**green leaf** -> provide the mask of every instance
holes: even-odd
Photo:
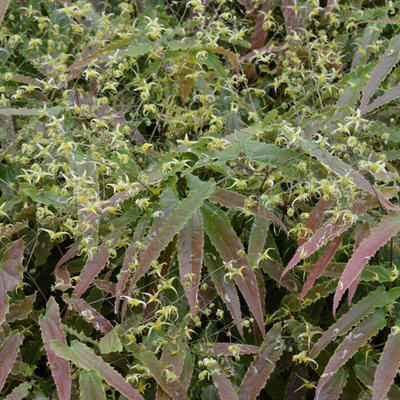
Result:
[[[100,375],[94,370],[85,370],[87,371],[82,371],[79,376],[80,400],[106,400],[106,395],[102,381]]]
[[[269,225],[269,221],[257,215],[254,218],[250,233],[249,239],[248,254],[249,261],[252,266],[257,265],[258,261],[264,250],[264,246],[265,242],[268,232]]]
[[[99,348],[102,354],[107,354],[113,352],[121,352],[123,349],[121,342],[119,338],[119,329],[120,328],[116,327],[113,329],[100,339],[99,346]]]
[[[28,382],[23,382],[14,388],[13,391],[3,400],[21,400],[25,399],[28,395],[29,391],[32,386],[32,383]]]

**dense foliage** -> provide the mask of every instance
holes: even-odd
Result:
[[[399,282],[398,267],[400,249],[396,235],[400,227],[399,189],[400,129],[399,117],[400,47],[398,2],[291,0],[138,0],[134,1],[106,0],[1,0],[0,5],[0,227],[1,243],[0,284],[0,398],[5,399],[204,399],[240,400],[269,399],[400,399],[400,387],[395,384],[400,360]]]

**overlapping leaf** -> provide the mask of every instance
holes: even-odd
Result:
[[[39,321],[42,332],[43,340],[54,380],[56,384],[60,400],[69,400],[71,395],[71,386],[72,382],[68,362],[56,355],[52,349],[50,344],[52,340],[56,340],[66,345],[66,335],[61,326],[61,321],[58,306],[54,298],[52,296],[47,303],[46,315],[40,317]]]
[[[20,332],[15,332],[10,335],[2,345],[0,348],[0,391],[1,391],[5,383],[7,377],[11,370],[16,358],[18,350],[23,340],[23,336]]]
[[[335,293],[334,300],[333,309],[335,313],[341,298],[346,290],[350,287],[352,283],[361,273],[364,266],[380,247],[387,243],[387,241],[395,235],[400,228],[400,214],[395,214],[384,217],[381,221],[373,230],[368,237],[360,245],[354,252],[350,260],[346,266],[340,279]]]
[[[72,342],[70,347],[54,339],[51,343],[51,348],[57,356],[71,361],[78,366],[86,370],[94,370],[109,384],[130,400],[143,400],[143,397],[130,385],[126,381],[118,372],[93,352],[90,348],[76,340]]]
[[[2,324],[9,307],[9,300],[8,302],[7,292],[16,288],[21,281],[22,277],[23,244],[23,239],[19,239],[16,241],[12,242],[3,255],[2,262],[0,266],[0,325]]]
[[[225,263],[232,263],[234,268],[239,272],[241,268],[240,274],[234,274],[233,278],[255,318],[260,329],[263,334],[265,333],[261,301],[254,272],[246,256],[241,242],[229,222],[226,216],[219,210],[209,205],[204,205],[201,209],[205,231],[222,257]]]
[[[342,343],[338,347],[325,368],[324,372],[321,376],[316,389],[316,400],[319,400],[319,396],[322,389],[338,370],[343,365],[356,353],[358,349],[371,339],[376,333],[386,325],[385,316],[384,311],[379,309],[364,321],[346,337]]]

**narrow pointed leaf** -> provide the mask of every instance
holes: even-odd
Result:
[[[372,391],[374,383],[376,372],[378,366],[369,356],[366,361],[365,359],[355,364],[354,371],[357,377],[366,387]],[[388,393],[387,391],[386,398],[389,400],[396,400],[400,398],[400,388],[394,383],[392,383],[389,388]],[[369,400],[372,400],[372,394],[369,398]]]
[[[340,367],[346,363],[359,349],[361,347],[381,329],[386,326],[385,315],[384,310],[378,309],[375,313],[366,319],[345,338],[338,347],[325,368],[324,372],[321,376],[316,391],[316,400],[319,400],[319,394],[324,386],[334,374],[336,374]]]
[[[138,251],[137,247],[136,242],[142,239],[144,234],[146,225],[143,223],[139,222],[133,239],[126,252],[121,269],[116,287],[115,313],[116,314],[118,313],[121,296],[124,289],[128,280],[130,272],[130,267]]]
[[[381,58],[378,64],[373,72],[369,81],[362,95],[360,107],[361,111],[366,107],[370,99],[380,84],[390,72],[395,65],[398,61],[400,57],[400,35],[396,35],[398,36],[393,37],[389,46]]]
[[[141,255],[140,261],[133,275],[132,280],[134,284],[144,275],[149,267],[151,262],[158,257],[161,252],[181,229],[188,220],[202,204],[213,192],[215,189],[215,184],[212,180],[208,182],[199,184],[196,188],[191,190],[189,196],[182,200],[167,219],[164,222],[154,237],[149,238],[149,243]]]
[[[343,368],[340,368],[329,380],[322,388],[319,394],[318,400],[337,400],[342,392],[347,380],[348,374]]]
[[[10,0],[3,0],[0,5],[0,23],[1,23],[7,10],[8,6],[10,2]]]
[[[70,248],[68,250],[61,258],[57,263],[55,267],[56,284],[56,288],[62,290],[67,290],[71,286],[70,281],[70,276],[68,270],[63,265],[76,256],[79,252],[80,242],[77,242]]]
[[[105,334],[109,332],[113,329],[113,325],[104,317],[93,307],[88,304],[87,302],[80,298],[75,295],[69,296],[65,294],[62,299],[73,308],[77,312],[88,322],[93,325],[96,329]]]
[[[247,197],[238,193],[230,191],[217,188],[210,198],[211,202],[218,203],[226,207],[235,209],[243,211],[246,207]],[[257,203],[248,206],[248,210],[252,212],[253,214],[258,215],[266,219],[266,220],[270,220],[281,226],[284,231],[288,233],[287,229],[280,219],[271,212],[261,205]]]
[[[104,362],[102,358],[96,355],[93,350],[78,341],[73,341],[70,347],[54,339],[51,343],[51,348],[58,356],[71,361],[79,367],[88,370],[94,370],[110,385],[122,394],[129,400],[143,400],[143,397],[128,383],[125,380],[115,369],[105,362]]]
[[[250,366],[239,388],[238,394],[239,400],[255,400],[262,389],[265,385],[271,373],[275,367],[276,363],[280,357],[284,348],[283,341],[281,335],[282,328],[279,322],[268,331],[262,344],[261,344],[259,352]]]
[[[83,370],[79,375],[80,400],[106,400],[106,396],[103,384],[100,375],[94,370]]]
[[[360,321],[373,312],[377,307],[383,307],[388,303],[384,287],[380,286],[374,291],[370,293],[356,304],[351,307],[349,311],[345,314],[327,330],[323,334],[315,344],[310,352],[310,358],[316,358],[318,355],[328,344],[339,336],[345,334]]]
[[[313,236],[308,239],[305,243],[299,246],[294,255],[286,267],[282,274],[282,279],[284,275],[297,265],[301,260],[307,258],[318,250],[323,246],[342,234],[344,232],[348,230],[353,223],[343,215],[336,219],[332,218],[325,222],[321,228],[317,230]],[[373,202],[366,198],[360,198],[356,200],[351,208],[351,212],[360,215],[364,213],[366,209],[374,204]]]
[[[5,316],[9,308],[9,304],[7,292],[16,288],[20,283],[22,279],[23,244],[23,240],[19,238],[19,240],[12,242],[3,255],[2,263],[0,266],[0,325],[4,322]]]
[[[18,350],[23,341],[23,337],[21,333],[17,332],[11,335],[3,344],[0,349],[0,393],[4,385],[7,377],[11,370],[17,355]]]
[[[226,377],[225,373],[218,366],[214,366],[210,368],[213,381],[216,388],[219,394],[221,400],[238,400],[238,396],[230,380]]]
[[[233,229],[228,219],[223,212],[208,205],[201,208],[203,219],[204,229],[225,262],[228,263],[232,262],[234,268],[238,270],[242,267],[242,276],[238,275],[234,275],[233,279],[241,292],[260,329],[261,333],[264,335],[265,331],[261,301],[254,272],[248,260],[247,256],[242,256],[238,254],[244,254],[244,250],[240,240]]]
[[[203,233],[201,220],[201,216],[199,212],[195,212],[179,233],[178,246],[178,251],[179,271],[181,280],[189,305],[192,316],[196,316],[196,306],[198,293],[198,289],[201,276],[201,271],[203,256]]]
[[[301,25],[300,22],[300,15],[299,11],[293,8],[297,5],[296,0],[282,0],[282,6],[283,10],[282,12],[285,20],[285,24],[286,34],[291,35],[295,33],[299,33]]]
[[[213,282],[218,293],[224,302],[229,311],[236,326],[241,336],[243,337],[243,332],[242,319],[240,305],[240,300],[237,293],[236,288],[233,282],[229,280],[224,280],[224,269],[216,264],[215,260],[211,258],[216,256],[214,255],[209,254],[204,256],[204,261],[209,271],[210,276],[212,281]]]
[[[117,234],[112,234],[105,238],[98,252],[88,262],[79,276],[79,280],[74,289],[74,293],[77,297],[81,297],[93,282],[93,281],[105,266],[108,260],[110,255],[109,250],[113,249],[118,243],[118,238]]]
[[[400,363],[400,338],[399,329],[396,325],[392,330],[392,332],[389,336],[381,356],[377,370],[376,370],[373,388],[373,400],[383,400],[387,394],[398,372],[398,368]]]
[[[160,361],[165,365],[171,366],[173,374],[174,372],[177,377],[180,377],[182,373],[183,363],[184,363],[185,351],[186,349],[180,342],[178,348],[174,345],[173,346],[169,345],[164,345]],[[156,400],[169,400],[170,396],[164,391],[160,385],[158,385],[156,397]],[[186,391],[187,389],[183,382],[182,383]]]
[[[329,209],[332,204],[332,200],[325,201],[322,197],[312,210],[306,223],[305,227],[310,229],[314,234],[320,226],[326,213]],[[298,245],[300,246],[306,242],[309,236],[299,239]]]
[[[54,298],[52,296],[47,303],[46,315],[40,317],[39,321],[42,333],[42,336],[53,377],[56,384],[60,400],[69,400],[71,395],[71,376],[69,366],[67,361],[57,356],[51,348],[50,343],[53,340],[57,340],[66,345],[66,335],[61,326],[61,321],[58,306]]]
[[[354,250],[356,250],[364,239],[366,239],[370,231],[369,223],[368,222],[363,225],[356,228],[354,235],[354,239],[355,241],[354,246]],[[361,273],[352,283],[350,287],[349,286],[348,299],[348,304],[350,305],[360,280],[361,277]]]
[[[17,320],[22,320],[27,318],[31,314],[33,307],[33,305],[36,299],[36,292],[31,295],[26,296],[23,300],[17,302],[10,305],[9,311],[6,316],[6,320],[8,323],[13,322]]]
[[[293,274],[287,274],[282,276],[284,269],[282,265],[277,262],[273,260],[261,260],[259,264],[259,268],[270,277],[276,281],[280,285],[284,287],[292,293],[297,295],[302,289],[302,284],[295,278]]]
[[[321,277],[325,269],[328,265],[334,256],[341,245],[342,241],[341,237],[337,237],[331,241],[328,245],[324,253],[315,264],[310,274],[309,274],[300,294],[300,299],[303,299],[319,277]]]
[[[248,253],[249,262],[253,266],[257,265],[259,259],[264,250],[265,241],[267,236],[270,222],[260,216],[256,215],[253,222],[251,229],[249,238]]]
[[[379,97],[372,102],[368,105],[363,108],[361,113],[362,115],[370,112],[400,97],[400,86],[395,86],[397,87],[392,88],[385,92],[385,94]]]
[[[167,380],[166,372],[167,368],[162,362],[157,359],[153,352],[145,350],[140,353],[140,358],[145,367],[149,369],[150,372],[153,377],[166,393],[167,393],[175,400],[189,400],[185,389],[182,384],[177,377],[173,380]]]
[[[3,400],[22,400],[26,398],[27,398],[30,389],[32,385],[30,382],[24,382],[19,385],[13,389],[13,391]]]
[[[366,238],[354,252],[350,260],[346,266],[338,283],[337,289],[335,293],[334,300],[333,309],[335,313],[341,298],[346,290],[350,287],[352,283],[361,273],[365,265],[381,246],[382,246],[395,235],[400,228],[400,213],[392,215],[389,215],[383,218],[379,224],[372,231],[368,238]]]

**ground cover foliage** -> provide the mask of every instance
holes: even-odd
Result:
[[[400,390],[396,377],[400,361],[399,282],[399,148],[400,46],[398,2],[373,1],[263,0],[119,1],[3,0],[0,5],[0,225],[1,247],[0,280],[0,392],[1,399],[230,399],[400,399]]]

